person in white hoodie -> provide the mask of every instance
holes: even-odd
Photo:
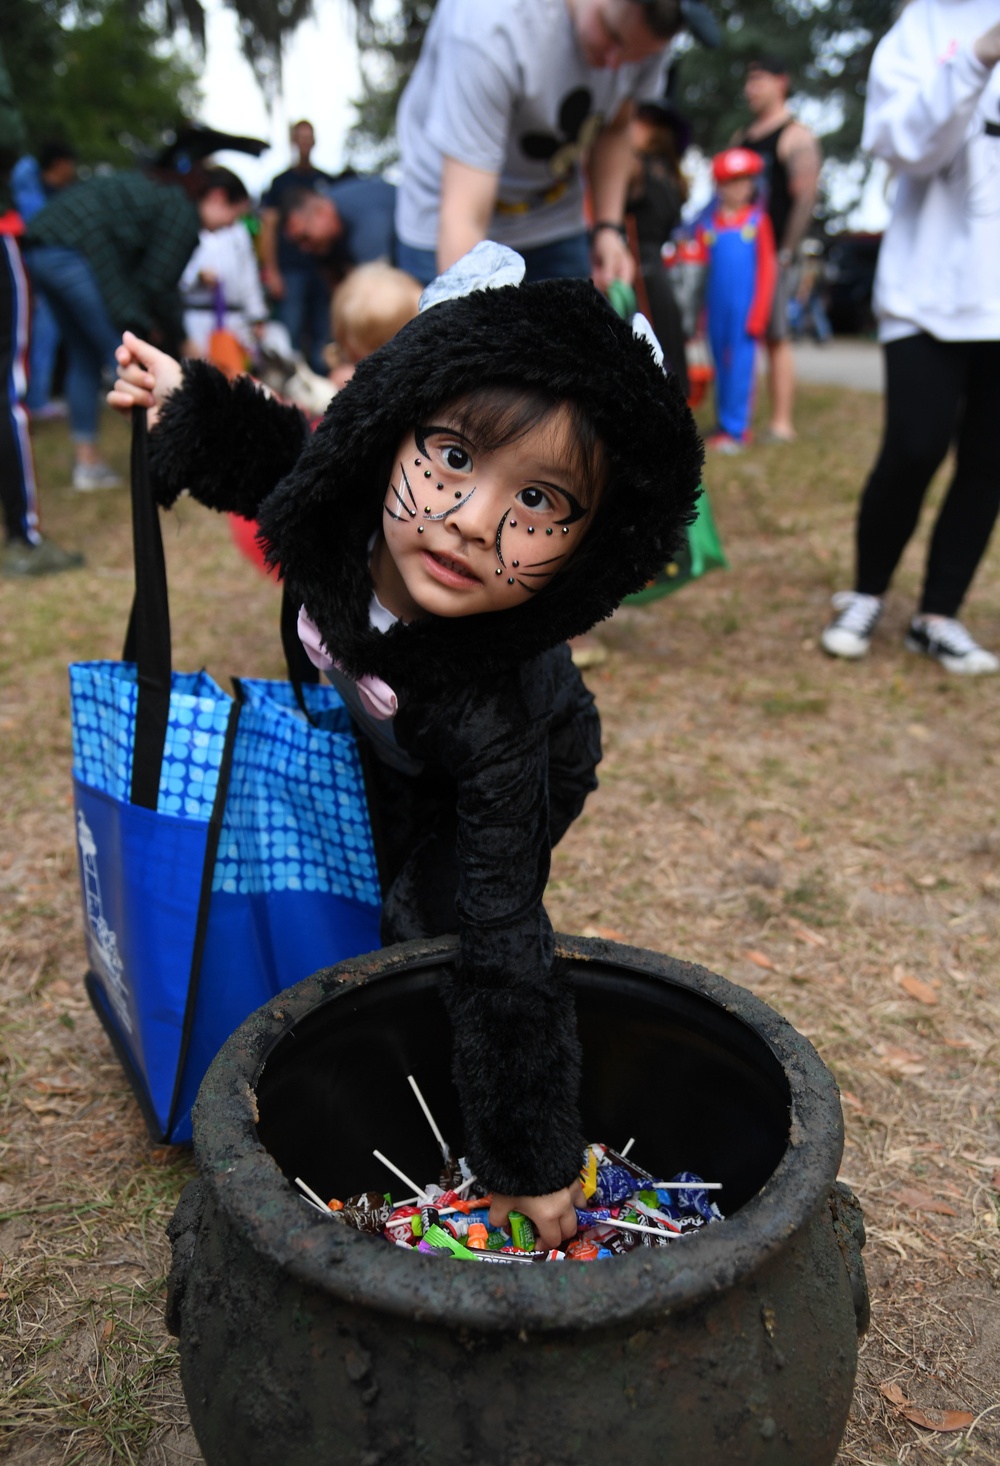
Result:
[[[978,674],[1000,671],[1000,658],[977,644],[957,615],[991,536],[1000,504],[1000,29],[1000,0],[911,0],[875,51],[869,78],[862,146],[890,164],[896,176],[892,215],[881,246],[874,299],[886,369],[884,434],[881,449],[861,498],[856,531],[857,558],[855,588],[833,596],[835,617],[822,633],[822,646],[831,655],[856,659],[867,653],[893,573],[918,523],[926,489],[953,442],[956,468],[933,529],[920,604],[905,637],[906,648],[934,658],[951,672]]]

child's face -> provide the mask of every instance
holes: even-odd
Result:
[[[753,199],[756,189],[756,179],[751,176],[744,176],[725,181],[717,185],[719,199],[724,208],[735,209],[748,205]]]
[[[406,621],[429,615],[455,617],[513,608],[529,600],[565,565],[585,534],[592,512],[584,507],[573,453],[569,413],[563,407],[515,440],[483,454],[449,422],[447,410],[401,441],[383,503],[383,541],[373,552],[372,569],[376,592],[385,606]]]

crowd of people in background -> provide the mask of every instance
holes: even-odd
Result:
[[[416,313],[421,289],[486,237],[511,245],[525,258],[528,279],[589,276],[598,288],[631,285],[686,393],[690,387],[688,354],[707,341],[713,363],[716,421],[706,440],[710,451],[737,455],[756,442],[794,443],[794,334],[829,340],[816,212],[822,156],[817,138],[788,106],[794,80],[780,54],[752,55],[743,76],[749,121],[711,161],[713,196],[692,218],[684,162],[693,131],[665,88],[665,57],[682,30],[705,46],[719,43],[716,22],[696,0],[574,0],[544,8],[525,0],[439,0],[397,115],[398,184],[348,170],[335,176],[315,166],[316,129],[304,118],[290,129],[292,164],[274,177],[255,212],[238,175],[205,159],[174,175],[136,169],[78,179],[75,150],[60,141],[27,145],[7,76],[0,73],[0,151],[2,155],[0,333],[7,398],[0,425],[0,481],[7,539],[2,573],[30,575],[71,568],[81,560],[40,536],[27,420],[67,413],[74,450],[73,488],[85,492],[119,484],[98,448],[99,404],[125,329],[180,355],[206,355],[230,372],[285,361],[280,386],[317,412],[355,366]],[[857,586],[839,596],[822,645],[834,657],[866,653],[894,567],[914,530],[926,487],[953,439],[958,443],[957,473],[936,525],[924,594],[907,642],[956,671],[994,671],[1000,666],[955,619],[1000,507],[1000,469],[988,429],[1000,389],[1000,304],[997,175],[997,35],[989,0],[913,0],[875,52],[865,126],[865,148],[888,161],[900,180],[880,267],[878,308],[887,368],[886,438],[860,503]],[[752,426],[759,354],[766,364],[769,420],[755,440]],[[963,238],[962,268],[940,270]],[[30,282],[31,346],[25,358]]]

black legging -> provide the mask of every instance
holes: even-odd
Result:
[[[886,373],[884,434],[880,453],[863,493],[857,523],[857,591],[879,597],[886,591],[903,552],[916,527],[927,488],[953,441],[956,448],[956,470],[937,518],[929,551],[920,612],[955,617],[988,544],[1000,505],[1000,341],[944,342],[923,333],[884,346]]]

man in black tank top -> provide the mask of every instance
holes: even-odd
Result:
[[[798,282],[800,246],[812,220],[822,159],[817,139],[788,109],[789,74],[786,64],[776,55],[763,55],[748,64],[744,93],[754,120],[733,138],[734,143],[753,149],[765,159],[763,185],[778,251],[779,275],[767,337],[771,421],[766,436],[768,441],[793,442],[794,360],[788,329],[788,306]]]

